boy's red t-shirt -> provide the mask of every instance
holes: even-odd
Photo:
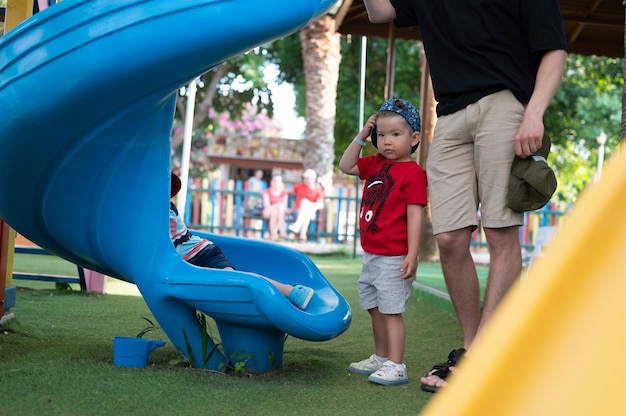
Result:
[[[364,180],[362,200],[359,215],[359,223],[362,249],[369,253],[387,256],[396,256],[408,254],[407,211],[407,204],[427,205],[427,183],[425,170],[414,161],[400,162],[390,161],[380,154],[361,158],[358,162],[359,174],[360,179]]]

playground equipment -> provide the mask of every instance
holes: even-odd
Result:
[[[203,333],[196,316],[197,309],[216,320],[225,354],[214,353],[205,368],[221,370],[236,351],[247,351],[250,356],[246,366],[255,372],[281,367],[285,334],[312,341],[324,341],[344,333],[351,321],[350,306],[306,256],[274,244],[214,235],[208,237],[220,245],[239,271],[200,269],[181,260],[170,242],[167,211],[170,179],[170,133],[177,89],[225,60],[293,32],[322,15],[335,2],[330,0],[271,0],[260,2],[256,0],[115,0],[105,1],[65,0],[33,16],[0,39],[0,107],[2,111],[2,133],[0,141],[0,216],[22,235],[48,251],[81,266],[126,281],[135,283],[164,332],[180,352],[187,356],[187,343],[192,347],[195,367],[203,367]],[[302,283],[315,289],[315,295],[306,311],[298,310],[268,282],[248,272],[252,271],[291,284]]]

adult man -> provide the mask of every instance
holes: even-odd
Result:
[[[543,115],[558,88],[567,57],[567,47],[558,0],[393,0],[364,0],[370,20],[375,23],[394,21],[397,27],[419,26],[431,72],[437,107],[438,119],[427,161],[427,168],[433,224],[446,284],[458,317],[464,339],[464,347],[449,353],[448,362],[437,365],[422,380],[422,389],[434,392],[446,384],[445,379],[491,316],[521,272],[521,253],[517,229],[523,222],[522,215],[506,207],[509,174],[514,155],[524,158],[534,154],[541,146],[544,132]],[[477,210],[478,206],[490,253],[490,267],[482,312],[480,308],[477,273],[469,250],[471,233],[477,227]]]

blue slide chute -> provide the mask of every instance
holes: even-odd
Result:
[[[187,342],[192,346],[195,367],[202,367],[202,331],[196,319],[196,309],[216,320],[224,353],[214,354],[205,368],[222,370],[232,354],[244,350],[251,356],[247,366],[255,372],[281,367],[285,334],[313,342],[331,339],[346,331],[352,318],[349,305],[306,256],[275,244],[218,235],[207,236],[221,246],[238,271],[209,270],[192,266],[178,257],[169,238],[167,207],[169,202],[170,166],[170,139],[176,94],[179,88],[228,59],[296,31],[325,14],[335,0],[64,0],[22,23],[0,39],[0,216],[14,229],[43,248],[78,265],[136,284],[158,322],[177,349],[187,357]],[[298,310],[268,282],[248,272],[263,274],[286,283],[300,283],[313,287],[317,292],[306,311]]]

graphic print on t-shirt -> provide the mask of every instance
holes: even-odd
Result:
[[[374,234],[379,231],[377,224],[377,220],[387,198],[394,186],[394,181],[389,172],[392,165],[385,163],[379,171],[367,178],[367,185],[366,185],[361,207],[360,218],[364,218],[368,225],[363,231]]]

